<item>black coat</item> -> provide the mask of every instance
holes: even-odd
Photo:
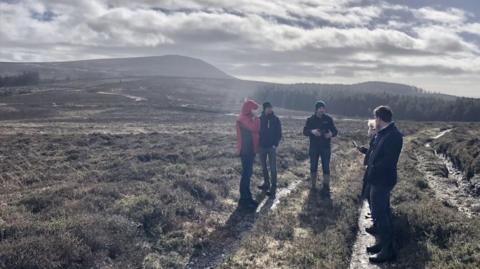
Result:
[[[403,136],[393,123],[387,127],[378,132],[373,143],[373,149],[368,157],[367,180],[369,184],[376,186],[393,187],[397,181],[397,165],[403,145]]]
[[[315,115],[313,115],[307,119],[306,123],[303,130],[303,135],[310,137],[310,151],[328,148],[331,146],[331,138],[325,138],[324,136],[329,130],[334,138],[338,133],[333,120],[329,115],[325,114],[320,118]],[[322,135],[318,137],[310,133],[315,129],[319,129]]]
[[[370,141],[369,146],[368,148],[364,147],[360,147],[360,152],[365,155],[363,164],[366,166],[368,165],[368,162],[369,156],[373,148],[373,144],[375,140],[375,137],[373,137]]]
[[[277,147],[282,137],[282,131],[280,119],[273,113],[267,115],[263,112],[260,118],[260,146],[263,148],[270,148],[273,146]]]
[[[370,154],[373,149],[373,145],[375,140],[375,135],[370,141],[368,149],[367,147],[362,147],[359,149],[361,153],[362,153],[365,155],[363,164],[366,166],[368,165],[368,162]],[[363,198],[368,199],[370,194],[369,191],[367,179],[367,175],[368,170],[365,170],[363,178],[363,184],[361,193]]]

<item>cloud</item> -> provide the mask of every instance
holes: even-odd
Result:
[[[19,0],[15,1],[0,1],[0,61],[44,61],[94,58],[157,55],[172,53],[200,57],[217,65],[229,73],[243,77],[283,81],[287,78],[300,81],[337,82],[349,83],[372,79],[392,80],[415,79],[421,87],[430,87],[434,90],[464,89],[468,77],[472,82],[469,88],[474,90],[480,78],[479,49],[480,24],[475,15],[462,9],[445,6],[432,6],[415,7],[378,0],[305,0],[285,1],[281,0],[263,1],[244,0],[234,1],[200,0],[157,1],[145,0],[134,1],[120,0],[50,1]],[[462,79],[462,83],[452,83],[456,78]],[[425,81],[426,76],[436,81]]]
[[[467,18],[466,11],[455,8],[449,8],[445,10],[440,10],[429,7],[426,7],[411,11],[417,18],[442,24],[456,24],[463,23]]]

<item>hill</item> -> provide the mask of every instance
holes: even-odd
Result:
[[[53,101],[56,105],[67,104],[85,105],[95,99],[95,95],[108,93],[110,95],[101,97],[114,108],[120,106],[133,95],[139,100],[147,100],[152,103],[167,106],[193,107],[209,110],[237,110],[240,101],[247,97],[254,97],[258,102],[271,101],[275,106],[295,110],[311,111],[314,100],[322,99],[328,103],[330,112],[334,114],[351,117],[370,117],[372,109],[380,105],[389,105],[394,109],[397,119],[428,121],[480,121],[480,99],[466,98],[429,92],[414,86],[396,83],[373,81],[354,84],[317,84],[313,83],[293,84],[281,84],[237,79],[203,60],[177,55],[108,59],[87,60],[67,62],[23,63],[0,63],[0,96],[11,96],[2,102],[16,107],[7,109],[23,115],[23,108],[18,105],[28,103],[38,106],[43,99],[50,106]],[[34,87],[38,80],[26,80],[21,78],[40,78],[40,87]],[[72,89],[81,90],[65,92],[61,89]],[[25,95],[35,91],[36,95]],[[49,91],[54,88],[61,91]],[[2,116],[8,118],[13,115]]]
[[[4,62],[0,62],[0,74],[5,75],[17,74],[25,71],[32,72],[39,72],[41,79],[53,79],[57,80],[68,79],[114,78],[115,77],[140,76],[202,78],[227,79],[234,79],[234,78],[210,64],[202,60],[185,56],[173,55],[163,55],[165,56],[101,59],[61,62],[28,62],[24,63]]]

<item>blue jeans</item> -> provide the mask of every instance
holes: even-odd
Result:
[[[268,148],[261,148],[260,153],[260,159],[262,167],[264,180],[264,184],[268,186],[271,184],[271,190],[275,192],[277,185],[277,178],[276,157],[276,148],[272,147]],[[268,163],[270,170],[270,175],[269,174],[269,170],[267,164],[267,157],[268,159]],[[270,182],[270,176],[272,181]]]
[[[374,185],[370,185],[370,204],[372,213],[372,217],[374,221],[382,241],[385,242],[391,242],[393,237],[393,229],[391,216],[390,199],[390,195],[393,187],[387,187]]]
[[[251,178],[253,171],[253,165],[255,157],[255,155],[254,155],[244,154],[246,155],[241,155],[242,170],[240,184],[240,201],[243,202],[252,200],[252,195],[250,189],[250,184]]]
[[[322,148],[316,149],[311,149],[309,150],[310,162],[310,172],[313,173],[317,173],[318,167],[319,158],[321,158],[322,168],[324,176],[325,175],[330,175],[330,167],[331,151],[331,147],[326,147]]]

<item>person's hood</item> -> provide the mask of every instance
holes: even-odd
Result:
[[[246,100],[242,106],[241,111],[241,115],[250,115],[252,111],[258,109],[259,106],[255,101],[251,100]]]

